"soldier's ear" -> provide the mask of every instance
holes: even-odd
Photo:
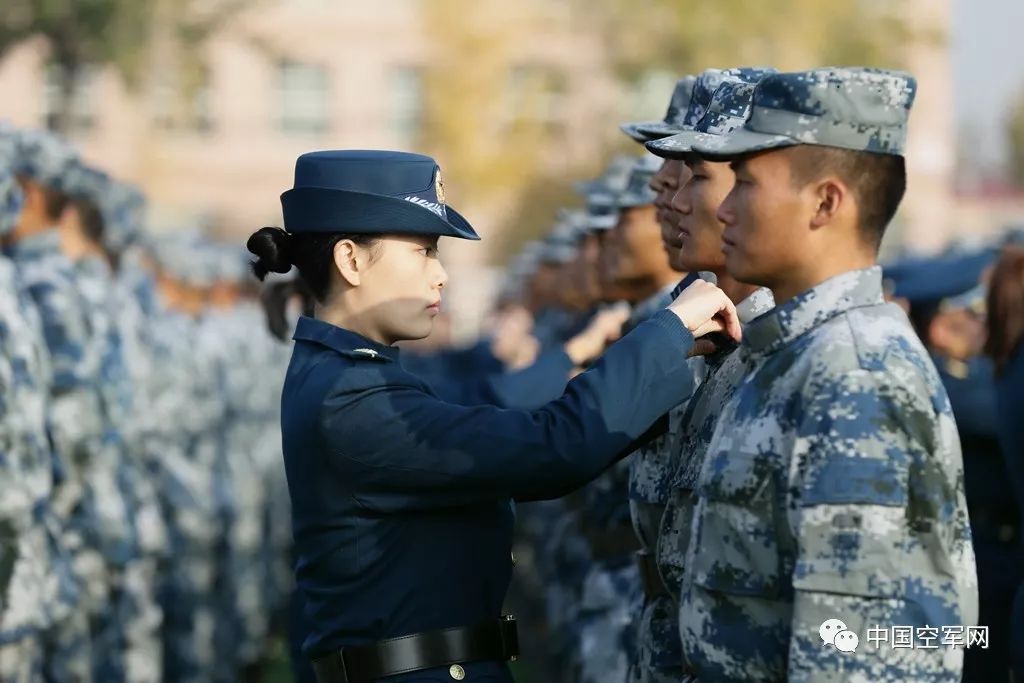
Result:
[[[834,176],[826,176],[815,183],[813,191],[814,208],[810,224],[812,228],[820,228],[832,224],[838,216],[851,210],[849,188],[840,180]]]

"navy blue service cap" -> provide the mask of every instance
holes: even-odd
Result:
[[[405,152],[360,150],[311,151],[296,160],[294,187],[281,195],[285,230],[290,233],[311,232],[340,232],[356,234],[398,234],[444,236],[475,240],[480,239],[466,219],[446,204],[440,166],[429,156]]]

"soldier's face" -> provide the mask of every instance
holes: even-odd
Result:
[[[706,161],[695,156],[685,161],[691,173],[691,179],[679,188],[673,199],[672,206],[679,216],[679,230],[682,247],[680,251],[680,262],[686,271],[706,270],[720,273],[725,267],[725,257],[722,251],[722,233],[724,225],[717,216],[717,211],[723,200],[733,187],[735,176],[727,163]]]
[[[680,271],[684,270],[679,264],[679,251],[681,247],[678,226],[678,216],[671,206],[671,202],[674,195],[681,183],[685,184],[689,178],[689,169],[680,160],[665,160],[658,172],[652,178],[649,184],[656,196],[654,204],[658,223],[660,227],[662,244],[670,265],[674,269]]]
[[[433,327],[435,317],[440,311],[442,289],[447,284],[447,274],[438,258],[437,237],[401,236],[382,239],[378,244],[373,258],[367,258],[359,276],[359,283],[353,297],[355,307],[366,323],[365,327],[374,333],[374,338],[389,344],[395,341],[421,339],[429,335]]]
[[[664,257],[658,253],[658,246],[661,241],[661,233],[654,206],[642,206],[633,208],[626,208],[621,213],[617,225],[609,234],[609,241],[614,247],[609,266],[611,280],[620,283],[643,278],[664,269]]]
[[[806,270],[806,254],[802,249],[806,235],[805,227],[813,210],[791,179],[789,160],[785,150],[776,150],[743,157],[730,164],[735,176],[734,185],[718,208],[717,217],[725,226],[722,235],[722,247],[728,272],[739,281],[773,288],[789,281],[793,276]]]

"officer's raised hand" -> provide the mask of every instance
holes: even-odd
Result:
[[[713,333],[723,333],[736,342],[741,339],[741,324],[734,304],[723,291],[711,283],[697,279],[689,286],[668,306],[668,310],[676,314],[695,338],[700,338]]]

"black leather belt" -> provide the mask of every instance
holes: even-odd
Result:
[[[650,599],[669,596],[669,593],[660,574],[654,554],[646,550],[637,550],[634,556],[639,572],[641,584],[646,597]]]
[[[383,640],[367,645],[344,648],[335,653],[313,660],[312,664],[318,683],[363,683],[400,674],[474,661],[491,660],[499,661],[514,660],[519,653],[518,638],[515,617],[504,616],[500,619],[469,627],[459,627],[419,633]]]

